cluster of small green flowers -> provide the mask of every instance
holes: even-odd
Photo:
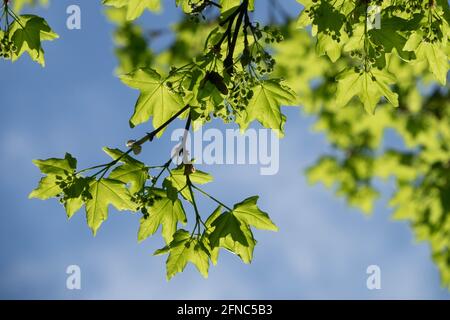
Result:
[[[188,3],[191,9],[190,11],[190,15],[189,19],[193,22],[195,23],[199,23],[201,19],[201,18],[205,19],[203,12],[210,4],[210,2],[205,0],[189,0],[189,2]]]
[[[68,199],[73,198],[81,197],[83,201],[88,201],[86,200],[92,199],[92,196],[88,190],[88,186],[87,181],[83,178],[78,176],[74,173],[70,173],[64,177],[56,175],[56,185],[58,185],[62,191],[58,196],[60,203],[66,204]]]
[[[321,6],[322,5],[318,4],[318,0],[314,0],[311,2],[316,3],[308,9],[305,9],[305,12],[311,20],[315,20],[319,18],[322,18],[323,14],[324,13],[319,10],[321,10]],[[338,30],[334,30],[330,28],[325,28],[327,29],[323,30],[324,34],[331,36],[332,39],[339,43],[341,40],[342,33]]]
[[[438,26],[434,24],[430,25],[424,26],[419,27],[424,34],[424,39],[423,37],[424,42],[430,43],[434,43],[438,42],[439,38],[439,31],[440,33]]]
[[[177,68],[173,67],[170,72],[169,74],[169,78],[164,82],[164,84],[170,91],[179,95],[182,97],[186,97],[186,94],[184,86],[184,82],[190,73],[188,72],[182,72],[177,69]],[[171,77],[171,76],[175,75],[179,76],[176,79]]]
[[[422,14],[427,10],[434,8],[436,4],[434,0],[402,0],[400,1],[398,0],[393,3],[392,7],[397,14],[400,13],[402,14],[405,13],[409,15]]]
[[[284,38],[284,37],[279,29],[272,26],[265,26],[261,29],[258,23],[256,23],[255,26],[256,29],[255,33],[259,39],[263,34],[264,36],[264,40],[266,44],[283,42]]]
[[[378,45],[371,43],[370,42],[370,47],[365,49],[369,51],[368,52],[364,52],[361,50],[353,50],[349,52],[350,57],[354,59],[358,59],[362,61],[364,65],[370,64],[368,65],[373,66],[375,66],[377,62],[377,58],[378,59],[385,53],[385,49],[383,45]]]
[[[209,77],[222,94],[226,95],[224,103],[215,107],[213,117],[220,118],[226,123],[234,121],[247,107],[254,94],[252,88],[256,86],[260,79],[266,77],[273,72],[276,62],[273,56],[258,42],[263,40],[267,44],[278,43],[284,40],[280,31],[273,27],[266,26],[261,28],[258,22],[250,26],[251,31],[255,41],[253,45],[248,45],[247,41],[244,49],[240,57],[240,62],[243,69],[234,71],[225,88],[225,83],[223,79],[219,74],[214,77]],[[211,117],[209,114],[204,114],[205,121],[210,121]],[[206,112],[206,106],[202,106],[200,109]]]
[[[9,39],[9,37],[7,33],[6,32],[0,40],[0,58],[9,59],[11,59],[12,54],[16,52],[17,50],[17,48],[13,41]]]
[[[280,30],[274,27],[268,26],[260,27],[259,23],[255,23],[251,28],[256,44],[251,48],[246,47],[241,58],[241,62],[244,66],[251,63],[261,75],[264,75],[273,72],[275,64],[275,60],[270,53],[266,50],[257,42],[263,39],[266,44],[269,45],[274,43],[278,43],[283,42],[284,38]]]
[[[147,188],[142,191],[136,193],[132,196],[131,200],[135,203],[137,204],[137,210],[140,211],[146,218],[148,215],[148,209],[154,205],[155,201],[161,200],[163,198],[162,197],[154,193],[152,189],[151,188]]]
[[[230,109],[231,108],[226,107],[225,104],[221,104],[217,106],[213,115],[214,118],[221,118],[224,122],[225,123],[229,123],[233,121],[232,112]]]
[[[403,1],[401,5],[399,5],[401,11],[405,12],[408,14],[417,13],[415,12],[422,11],[424,8],[427,9],[428,4],[425,0],[425,7],[424,5],[424,1],[422,0],[415,0],[411,1]]]
[[[266,51],[260,51],[252,58],[252,62],[256,65],[256,69],[261,76],[265,75],[273,72],[275,65],[276,62],[272,55],[270,54]]]
[[[199,114],[199,118],[207,122],[211,121],[211,118],[210,113],[207,109],[207,102],[205,101],[199,101],[200,105],[200,107],[198,111],[200,115]]]
[[[247,106],[251,98],[253,97],[254,93],[252,89],[257,83],[257,79],[248,72],[240,72],[235,75],[234,80],[233,87],[230,91],[230,94],[228,100],[231,104],[233,106],[233,110],[238,111],[243,111]]]

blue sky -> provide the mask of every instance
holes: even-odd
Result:
[[[116,65],[111,37],[113,27],[106,21],[99,1],[53,1],[49,10],[30,10],[45,16],[61,38],[46,45],[47,68],[43,68],[25,58],[14,64],[0,61],[0,148],[0,200],[2,204],[0,228],[0,298],[63,299],[123,298],[154,299],[236,298],[245,299],[322,299],[349,298],[364,299],[397,298],[449,299],[450,293],[441,287],[438,271],[431,261],[427,244],[416,244],[408,224],[391,221],[391,210],[386,209],[386,198],[378,202],[373,216],[367,217],[347,205],[322,186],[308,186],[302,171],[330,148],[323,136],[312,132],[313,119],[303,115],[295,108],[284,109],[287,115],[286,136],[280,143],[280,172],[274,176],[260,176],[258,166],[218,166],[201,168],[214,174],[215,182],[206,189],[228,203],[234,203],[254,194],[260,194],[260,207],[269,213],[280,229],[279,233],[255,232],[258,242],[253,263],[245,266],[236,256],[225,253],[221,255],[218,266],[210,268],[209,280],[204,280],[191,265],[168,283],[165,278],[165,257],[153,257],[152,252],[163,245],[159,235],[140,244],[136,242],[139,216],[111,210],[109,219],[94,238],[87,226],[82,211],[68,222],[63,209],[56,201],[27,200],[28,195],[41,176],[30,160],[64,155],[67,150],[77,157],[81,168],[104,162],[108,159],[101,150],[102,146],[122,147],[127,139],[140,136],[149,129],[146,125],[131,130],[127,123],[138,93],[121,84],[113,73]],[[160,140],[146,147],[140,159],[160,164],[165,158],[172,146],[167,135]],[[166,9],[162,16],[145,14],[146,25],[157,27],[176,21],[180,14],[173,8],[173,1],[165,1]],[[66,29],[66,7],[71,4],[79,4],[82,10],[82,30],[70,31]],[[66,267],[73,264],[80,265],[82,272],[82,290],[66,290]],[[371,291],[366,288],[366,267],[372,264],[381,266],[382,289]],[[299,7],[294,0],[282,1],[289,11],[298,11]],[[210,212],[211,204],[201,202],[201,209]],[[179,122],[170,128],[182,127],[183,123]]]

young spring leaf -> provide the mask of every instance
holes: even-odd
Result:
[[[76,169],[77,163],[76,159],[70,154],[67,152],[64,159],[52,158],[44,160],[33,160],[33,163],[39,168],[42,173],[50,175],[66,175],[72,172]]]
[[[60,194],[61,190],[60,186],[56,184],[57,180],[55,175],[49,175],[42,178],[41,179],[38,185],[38,187],[29,194],[29,198],[35,198],[43,200],[46,200],[55,197],[59,194]]]
[[[79,197],[69,198],[68,198],[64,204],[67,216],[69,219],[77,212],[81,209],[84,203],[80,195]]]
[[[103,150],[114,160],[120,158],[120,160],[123,164],[115,168],[110,174],[109,178],[120,181],[127,184],[130,184],[130,193],[133,194],[139,191],[143,188],[145,182],[149,177],[148,169],[145,164],[129,156],[130,155],[123,156],[123,152],[121,150],[117,149],[104,148]]]
[[[214,265],[216,265],[218,261],[219,251],[219,247],[224,249],[234,254],[240,258],[245,264],[249,264],[252,262],[254,249],[257,243],[257,242],[254,238],[252,230],[246,226],[241,224],[241,231],[245,238],[247,244],[245,245],[240,242],[234,241],[230,235],[220,239],[219,246],[212,249],[211,254],[211,259]]]
[[[214,265],[217,263],[219,251],[219,248],[223,248],[235,254],[241,258],[244,263],[251,263],[253,256],[254,247],[257,243],[253,236],[250,226],[265,230],[278,231],[278,229],[270,219],[268,215],[259,209],[256,204],[258,197],[251,197],[237,204],[236,204],[231,212],[221,213],[221,207],[217,208],[205,223],[208,228],[207,235],[211,249],[211,259]]]
[[[39,168],[41,172],[47,175],[41,179],[37,188],[30,193],[29,198],[37,198],[42,200],[46,200],[64,194],[65,201],[64,204],[68,218],[70,218],[82,207],[83,203],[82,197],[81,195],[86,185],[85,179],[75,177],[73,173],[76,169],[77,164],[77,160],[68,153],[67,152],[64,159],[52,158],[44,160],[34,160],[33,163]],[[63,183],[67,184],[67,179],[70,179],[70,186],[66,185],[63,189]]]
[[[135,111],[130,121],[130,125],[133,127],[142,123],[147,122],[153,115],[153,124],[154,128],[157,128],[163,124],[184,107],[184,103],[181,96],[166,86],[165,82],[155,70],[147,68],[145,69],[140,69],[134,72],[121,76],[121,80],[127,85],[135,89],[139,89],[141,93],[135,107]],[[159,134],[159,137],[162,133],[162,130]]]
[[[340,0],[331,3],[327,1],[321,1],[321,2],[306,0],[297,0],[308,10],[303,10],[298,20],[297,25],[300,28],[304,28],[311,24],[312,24],[312,32],[314,36],[317,36],[316,51],[318,55],[328,55],[331,61],[335,62],[340,58],[342,49],[344,42],[342,37],[347,37],[343,29],[344,23],[346,17],[340,10],[344,5],[344,1]]]
[[[292,90],[282,84],[280,80],[267,80],[260,83],[252,89],[254,93],[253,96],[249,102],[246,113],[239,122],[242,130],[245,130],[252,121],[257,120],[265,127],[275,130],[278,134],[283,135],[283,129],[285,118],[281,111],[281,106],[291,104],[295,102],[296,96]]]
[[[26,51],[32,59],[43,66],[45,66],[44,53],[42,46],[42,41],[51,41],[59,37],[49,26],[43,18],[33,15],[20,15],[18,21],[14,21],[10,28],[9,33],[11,39],[17,48],[16,52],[12,56],[12,62],[18,60]]]
[[[174,234],[173,241],[166,247],[156,251],[154,254],[158,255],[170,253],[166,263],[167,273],[167,279],[169,280],[176,274],[184,270],[188,262],[190,262],[195,265],[198,271],[206,278],[208,277],[209,263],[209,254],[208,250],[202,241],[202,240],[196,237],[191,238],[190,232],[180,229]]]
[[[375,28],[369,31],[370,38],[374,45],[382,47],[385,53],[390,53],[394,51],[403,59],[406,61],[413,59],[413,55],[412,50],[406,50],[404,49],[406,41],[407,41],[404,35],[400,32],[402,26],[408,27],[408,21],[404,19],[397,17],[388,17],[382,16],[383,22],[380,26],[380,29]]]
[[[420,31],[417,31],[412,34],[404,46],[404,50],[414,51],[417,57],[417,61],[420,62],[425,61],[428,65],[429,69],[436,78],[442,85],[446,84],[448,69],[449,71],[449,59],[446,52],[448,49],[447,38],[444,45],[438,41],[434,43],[425,41]]]
[[[232,212],[227,212],[222,214],[214,220],[211,224],[214,230],[209,237],[210,243],[212,247],[216,247],[220,246],[220,239],[230,236],[233,241],[241,244],[245,246],[249,246],[246,238],[241,229],[241,222],[234,216]]]
[[[126,210],[135,211],[135,204],[131,201],[131,197],[129,191],[122,182],[115,180],[103,178],[99,180],[92,180],[89,185],[89,192],[91,196],[86,202],[86,206],[87,222],[93,233],[95,235],[100,226],[108,218],[108,207],[111,203],[117,210]]]
[[[138,241],[141,242],[156,232],[161,224],[162,226],[162,235],[166,243],[169,244],[173,240],[173,236],[177,229],[178,221],[185,225],[187,221],[184,209],[180,200],[173,201],[168,198],[163,198],[159,200],[156,200],[152,206],[148,208],[148,215],[140,219],[140,227],[138,233]]]
[[[258,196],[254,196],[246,199],[243,201],[235,205],[233,211],[233,215],[240,221],[248,225],[254,226],[255,228],[263,230],[278,231],[278,229],[270,219],[267,213],[260,210],[257,206]]]
[[[338,86],[336,96],[336,104],[340,107],[345,106],[354,96],[358,96],[363,104],[365,109],[368,113],[373,114],[380,99],[384,96],[393,106],[398,107],[398,95],[392,92],[388,85],[395,83],[395,77],[386,71],[381,71],[373,68],[370,72],[357,72],[353,69],[347,69],[338,77]]]
[[[33,162],[40,170],[43,174],[47,175],[41,179],[37,188],[30,193],[29,198],[37,198],[42,200],[46,200],[50,198],[55,197],[62,191],[60,186],[56,183],[66,177],[76,169],[77,161],[71,154],[67,153],[66,154],[64,159],[52,158],[44,160],[33,160]]]

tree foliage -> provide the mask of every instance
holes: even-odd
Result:
[[[390,201],[395,218],[409,221],[418,239],[429,243],[444,284],[450,285],[450,116],[450,96],[448,83],[450,19],[449,2],[444,0],[411,1],[397,0],[299,0],[299,17],[293,18],[284,12],[279,2],[272,2],[281,19],[272,19],[266,26],[252,19],[252,12],[259,4],[248,0],[176,0],[175,4],[187,15],[172,30],[175,36],[172,45],[162,52],[153,52],[150,44],[162,31],[148,32],[139,22],[145,11],[161,11],[163,2],[159,0],[103,0],[108,17],[116,26],[115,35],[118,72],[123,83],[141,92],[129,122],[132,127],[151,121],[155,130],[140,139],[128,141],[129,150],[103,149],[113,160],[87,169],[77,169],[75,158],[68,154],[64,158],[34,161],[44,176],[30,197],[45,199],[59,197],[69,218],[84,205],[88,224],[94,234],[108,215],[108,207],[141,213],[138,241],[142,241],[161,230],[166,246],[154,254],[167,254],[167,278],[171,278],[190,262],[206,277],[210,263],[217,264],[219,249],[231,251],[247,263],[251,262],[256,241],[251,229],[278,230],[267,214],[257,206],[257,197],[251,197],[230,207],[205,191],[203,186],[212,181],[212,176],[198,170],[188,161],[174,168],[170,159],[164,164],[150,166],[136,159],[144,144],[162,136],[167,125],[179,118],[184,120],[186,129],[201,126],[215,118],[238,124],[244,131],[253,121],[282,135],[286,119],[280,107],[287,105],[298,105],[316,118],[315,128],[325,133],[334,149],[333,153],[323,156],[306,171],[311,183],[321,182],[348,200],[349,204],[369,213],[380,194],[379,179],[394,181],[396,187]],[[35,60],[43,64],[42,41],[56,38],[42,18],[15,15],[5,1],[4,10],[17,18],[0,33],[15,45],[10,57],[15,61],[25,50]],[[197,198],[201,195],[216,203],[219,207],[209,215],[198,211]],[[371,9],[379,7],[381,26],[373,28]],[[403,139],[404,146],[389,146],[389,136],[395,133]],[[193,230],[186,230],[188,206],[195,215]],[[186,161],[187,155],[183,147],[179,153]],[[19,10],[23,1],[17,1],[14,10]]]

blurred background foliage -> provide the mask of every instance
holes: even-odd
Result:
[[[269,44],[277,62],[275,72],[287,82],[298,94],[298,105],[302,106],[303,114],[315,118],[314,130],[325,134],[334,151],[322,156],[308,168],[306,174],[311,184],[322,183],[335,192],[336,196],[345,198],[350,206],[356,207],[366,214],[370,214],[376,201],[389,190],[387,183],[395,183],[394,193],[389,194],[394,220],[408,220],[418,242],[426,241],[432,249],[432,257],[440,271],[443,284],[450,288],[450,94],[448,80],[445,86],[438,84],[424,63],[417,63],[413,67],[404,63],[394,52],[387,55],[388,70],[399,79],[394,89],[399,96],[399,108],[394,108],[385,101],[379,104],[374,115],[366,113],[359,99],[353,98],[346,107],[336,107],[335,96],[337,83],[336,77],[352,60],[345,51],[334,63],[326,56],[319,56],[316,51],[316,41],[307,30],[296,29],[296,16],[288,14],[279,2],[269,1],[268,20],[283,32],[285,39],[282,43]],[[151,66],[161,72],[167,72],[170,66],[181,66],[202,53],[206,38],[215,25],[218,18],[212,14],[206,19],[183,18],[169,29],[148,30],[141,24],[141,20],[127,22],[125,9],[108,8],[104,11],[109,21],[115,25],[114,37],[115,51],[118,61],[117,74],[123,74],[145,66]],[[153,45],[162,35],[173,35],[173,42],[164,50],[153,50]],[[47,4],[47,0],[15,0],[16,11],[29,4]],[[400,137],[401,143],[391,143],[393,139],[397,141]],[[450,46],[446,54],[450,57]]]
[[[49,4],[49,0],[13,0],[15,1],[11,1],[13,6],[12,7],[15,12],[19,12],[20,11],[26,6],[33,6],[37,5],[46,6]]]

